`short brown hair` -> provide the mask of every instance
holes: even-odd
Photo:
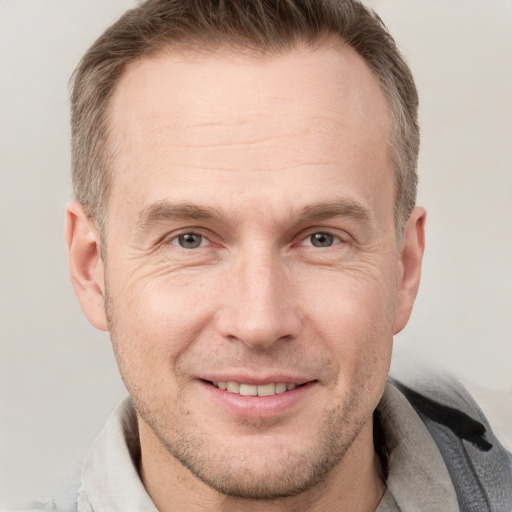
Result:
[[[73,74],[72,107],[72,168],[75,197],[83,206],[87,214],[103,233],[112,179],[112,164],[114,156],[108,146],[109,116],[109,101],[128,63],[153,54],[167,47],[194,49],[206,51],[225,46],[264,53],[287,51],[300,43],[317,46],[334,34],[362,56],[369,67],[378,79],[387,98],[392,119],[392,132],[389,140],[395,165],[395,225],[399,234],[415,204],[417,183],[417,163],[419,147],[419,130],[417,122],[418,98],[412,74],[388,31],[376,13],[365,7],[357,0],[147,0],[137,7],[128,11],[99,37],[86,53]]]

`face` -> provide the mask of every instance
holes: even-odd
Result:
[[[318,50],[298,49],[282,55],[257,58],[227,52],[216,54],[164,54],[130,65],[113,98],[111,123],[116,165],[107,225],[105,268],[98,258],[91,279],[97,283],[97,298],[81,298],[85,312],[97,327],[109,329],[120,370],[138,413],[143,454],[160,452],[170,465],[177,460],[210,487],[228,495],[258,498],[295,494],[311,487],[337,468],[357,444],[371,444],[371,418],[387,378],[393,334],[405,324],[414,296],[403,252],[397,250],[393,218],[393,168],[386,138],[390,129],[385,100],[378,83],[359,56],[348,48],[334,46]]]

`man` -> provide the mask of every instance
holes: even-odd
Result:
[[[511,462],[464,391],[435,381],[423,389],[387,381],[393,336],[406,325],[418,289],[424,244],[425,210],[415,206],[418,136],[416,88],[407,67],[379,19],[356,2],[343,0],[231,1],[150,0],[124,15],[87,52],[73,77],[73,176],[77,200],[68,205],[66,234],[73,285],[85,314],[95,327],[109,331],[121,374],[131,397],[113,415],[84,462],[80,487],[69,502],[80,510],[341,510],[354,511],[437,510],[512,510]]]

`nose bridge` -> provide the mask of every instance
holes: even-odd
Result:
[[[271,346],[276,340],[296,336],[299,323],[297,313],[294,309],[290,287],[287,277],[277,251],[263,245],[240,251],[230,273],[228,299],[222,312],[220,322],[222,334],[232,339],[237,339],[250,346],[263,348]]]

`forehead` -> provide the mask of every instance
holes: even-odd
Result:
[[[288,180],[287,188],[297,200],[315,177],[321,175],[328,193],[330,171],[338,187],[340,178],[352,179],[392,182],[391,160],[388,154],[389,117],[386,99],[377,80],[361,57],[349,47],[337,43],[318,48],[300,47],[281,54],[269,55],[247,55],[228,48],[210,53],[168,51],[131,63],[126,70],[112,98],[110,122],[110,142],[115,151],[114,192],[134,201],[134,207],[142,208],[155,201],[167,199],[182,190],[195,190],[196,196],[213,189],[218,197],[224,193],[233,196],[236,188],[247,197],[254,190],[254,200],[266,201],[260,185],[265,180],[267,190]],[[366,200],[371,201],[372,190],[368,189]],[[381,193],[383,187],[379,185],[373,193]]]

